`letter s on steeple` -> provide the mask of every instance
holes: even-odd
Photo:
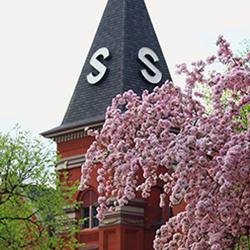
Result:
[[[101,56],[104,58],[102,59],[107,59],[110,55],[108,48],[104,47],[99,49],[93,54],[93,55],[90,60],[90,65],[99,72],[97,75],[94,75],[92,72],[87,75],[87,81],[91,84],[95,84],[99,82],[105,75],[107,71],[107,67],[98,60],[98,57]]]
[[[159,59],[157,55],[152,49],[145,47],[144,47],[139,50],[138,55],[139,60],[151,70],[154,74],[154,75],[147,73],[149,72],[145,69],[141,70],[141,73],[145,79],[149,82],[153,84],[158,84],[162,79],[162,75],[161,71],[157,68],[156,67],[146,56],[148,56],[152,58],[154,62],[159,62]]]

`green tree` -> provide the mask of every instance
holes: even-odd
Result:
[[[77,243],[75,237],[78,227],[74,221],[69,221],[64,209],[68,204],[75,205],[71,200],[72,195],[75,191],[76,185],[69,187],[66,185],[60,184],[59,179],[54,169],[57,159],[57,155],[50,147],[46,147],[39,138],[32,138],[30,134],[26,132],[22,132],[16,129],[16,135],[4,134],[0,134],[0,249],[37,249],[41,250],[54,249],[74,249]]]

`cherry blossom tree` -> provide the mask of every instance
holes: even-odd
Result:
[[[104,213],[115,206],[122,206],[135,197],[138,193],[144,198],[150,196],[152,187],[160,182],[164,184],[159,206],[164,206],[169,196],[172,207],[184,201],[186,205],[185,210],[169,220],[157,231],[154,243],[155,250],[170,249],[216,250],[227,249],[233,249],[242,236],[249,237],[250,225],[250,94],[250,70],[249,66],[250,54],[243,57],[238,57],[233,54],[227,41],[221,35],[217,42],[218,50],[217,54],[192,64],[190,70],[185,63],[178,66],[178,72],[186,75],[186,86],[184,91],[169,81],[160,87],[156,87],[151,94],[146,89],[140,97],[129,91],[113,99],[112,104],[107,110],[105,122],[101,131],[89,131],[96,139],[86,154],[86,162],[82,167],[81,190],[87,186],[93,168],[98,168],[99,218],[103,219]],[[212,109],[208,112],[204,103],[206,96],[198,90],[197,86],[204,86],[211,91]],[[111,198],[116,200],[110,208]],[[216,67],[219,63],[224,67]],[[223,98],[226,93],[227,99]]]

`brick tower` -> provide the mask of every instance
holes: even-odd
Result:
[[[144,0],[109,0],[106,7],[98,29],[69,105],[61,125],[43,133],[46,138],[52,138],[57,144],[57,149],[62,158],[57,166],[57,171],[66,171],[69,175],[70,180],[74,181],[79,179],[81,174],[81,165],[84,161],[84,155],[94,139],[86,135],[87,128],[100,129],[104,121],[106,108],[110,105],[113,97],[118,94],[130,89],[140,95],[144,89],[152,91],[155,86],[160,86],[167,80],[171,80],[170,74],[145,5]],[[90,184],[90,188],[82,192],[77,192],[74,198],[81,202],[80,210],[68,209],[69,218],[85,218],[82,229],[77,237],[82,242],[87,243],[83,249],[116,250],[152,250],[155,231],[171,214],[171,210],[167,208],[162,210],[158,205],[161,188],[156,186],[151,197],[146,200],[138,198],[113,213],[107,214],[105,219],[100,225],[96,217],[97,187],[96,174],[94,171]]]

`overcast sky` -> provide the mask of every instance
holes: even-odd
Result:
[[[25,129],[38,133],[56,126],[60,124],[64,115],[86,57],[106,4],[107,0],[0,0],[0,131],[9,131],[17,122]],[[222,34],[231,42],[234,49],[238,51],[242,40],[250,38],[250,29],[249,0],[145,0],[154,26],[164,54],[174,80],[178,80],[174,75],[176,63],[189,62],[206,57],[215,51],[215,42],[218,35]]]

